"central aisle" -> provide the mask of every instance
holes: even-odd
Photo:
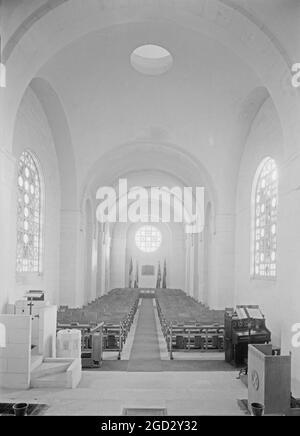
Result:
[[[128,371],[159,371],[162,369],[161,364],[158,340],[154,313],[153,300],[150,298],[144,298],[141,303],[138,321],[136,328],[135,334],[128,365]]]

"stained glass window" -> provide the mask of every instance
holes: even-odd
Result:
[[[144,226],[140,228],[136,231],[135,237],[135,241],[137,246],[141,251],[146,252],[153,252],[157,250],[160,246],[161,244],[161,233],[156,227],[152,226]]]
[[[29,151],[24,151],[19,160],[18,168],[17,191],[17,255],[16,270],[21,273],[26,272],[41,272],[41,247],[42,243],[41,236],[41,187],[40,176],[36,161]]]
[[[270,158],[266,158],[259,167],[255,181],[253,211],[254,226],[253,272],[255,277],[268,278],[276,278],[277,222],[278,194],[278,172],[276,162]]]

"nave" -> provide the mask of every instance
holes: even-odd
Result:
[[[233,367],[224,361],[224,350],[217,347],[213,348],[207,348],[203,340],[203,347],[190,347],[187,341],[183,348],[178,348],[175,355],[176,343],[176,337],[181,338],[182,332],[177,332],[173,339],[174,340],[172,361],[171,362],[168,340],[164,335],[157,305],[157,299],[146,297],[148,298],[140,298],[137,310],[125,344],[120,354],[120,360],[118,360],[118,351],[109,350],[105,347],[103,353],[103,360],[100,366],[92,369],[102,371],[136,371],[140,372],[179,371],[233,371]],[[187,318],[189,312],[185,312],[185,322],[189,323],[198,308],[198,317],[203,320],[200,324],[205,326],[197,329],[198,334],[204,330],[202,338],[206,337],[207,333],[208,313],[211,311],[210,322],[213,322],[214,311],[205,310],[205,315],[199,310],[199,306],[194,300],[193,305],[181,290],[180,294],[181,306],[185,301],[188,307],[193,308],[190,313],[190,317]],[[210,345],[217,330],[221,329],[223,338],[223,329],[222,325],[210,324]],[[184,328],[192,328],[195,335],[195,329],[192,324],[188,324]],[[173,299],[173,306],[171,303],[169,308],[174,311],[176,304]],[[173,291],[176,294],[176,290],[164,290],[166,295]],[[140,289],[140,295],[143,295],[144,290]],[[75,325],[73,328],[79,327]]]
[[[102,350],[104,354],[115,351],[118,360],[124,360],[124,350],[128,356],[127,336],[132,332],[132,325],[135,318],[137,322],[137,330],[134,337],[134,351],[137,347],[139,356],[145,355],[145,362],[150,359],[147,346],[155,357],[155,341],[159,331],[165,339],[165,346],[169,353],[169,359],[174,360],[174,351],[183,351],[187,352],[194,351],[206,352],[211,351],[224,351],[224,311],[212,310],[188,296],[180,289],[125,289],[116,289],[90,303],[81,309],[73,309],[63,305],[58,312],[58,329],[80,329],[82,333],[82,353],[87,354],[89,349],[93,355],[93,349],[97,347],[93,343],[94,334],[98,335],[101,331]],[[96,359],[99,363],[98,367],[102,367],[101,361],[106,359],[100,352],[100,357]],[[193,353],[189,357],[192,361],[197,353]],[[91,367],[93,362],[87,363],[86,367]],[[134,360],[143,360],[140,358],[134,357]],[[141,351],[141,346],[147,347]],[[84,357],[81,362],[85,363]]]
[[[123,414],[123,408],[140,405],[166,408],[168,413],[223,414],[244,413],[236,401],[247,399],[250,412],[251,403],[258,403],[265,414],[300,414],[300,231],[300,97],[300,0],[0,0],[0,397],[44,402],[48,408],[45,413],[107,413]]]

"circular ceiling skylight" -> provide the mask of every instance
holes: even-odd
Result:
[[[152,75],[159,75],[164,73],[168,71],[172,66],[173,62],[173,58],[170,52],[161,46],[150,44],[140,46],[133,51],[130,58],[131,64],[134,69],[139,72],[143,74]]]

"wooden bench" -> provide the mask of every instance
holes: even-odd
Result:
[[[173,359],[173,353],[180,350],[189,351],[197,350],[204,351],[223,351],[224,347],[224,312],[217,310],[211,310],[187,296],[181,290],[157,290],[156,295],[156,306],[163,334],[166,340],[169,353],[170,353],[170,359]]]
[[[101,351],[113,351],[118,353],[118,359],[120,359],[122,350],[130,329],[138,306],[139,296],[139,290],[127,289],[124,290],[118,289],[112,291],[108,294],[95,300],[82,308],[69,308],[65,306],[59,309],[57,314],[58,328],[77,328],[81,329],[84,336],[90,332],[90,329],[101,323],[102,327],[101,340]],[[82,352],[87,349],[87,345],[91,346],[91,338],[89,337],[84,339],[85,343],[82,344]]]

